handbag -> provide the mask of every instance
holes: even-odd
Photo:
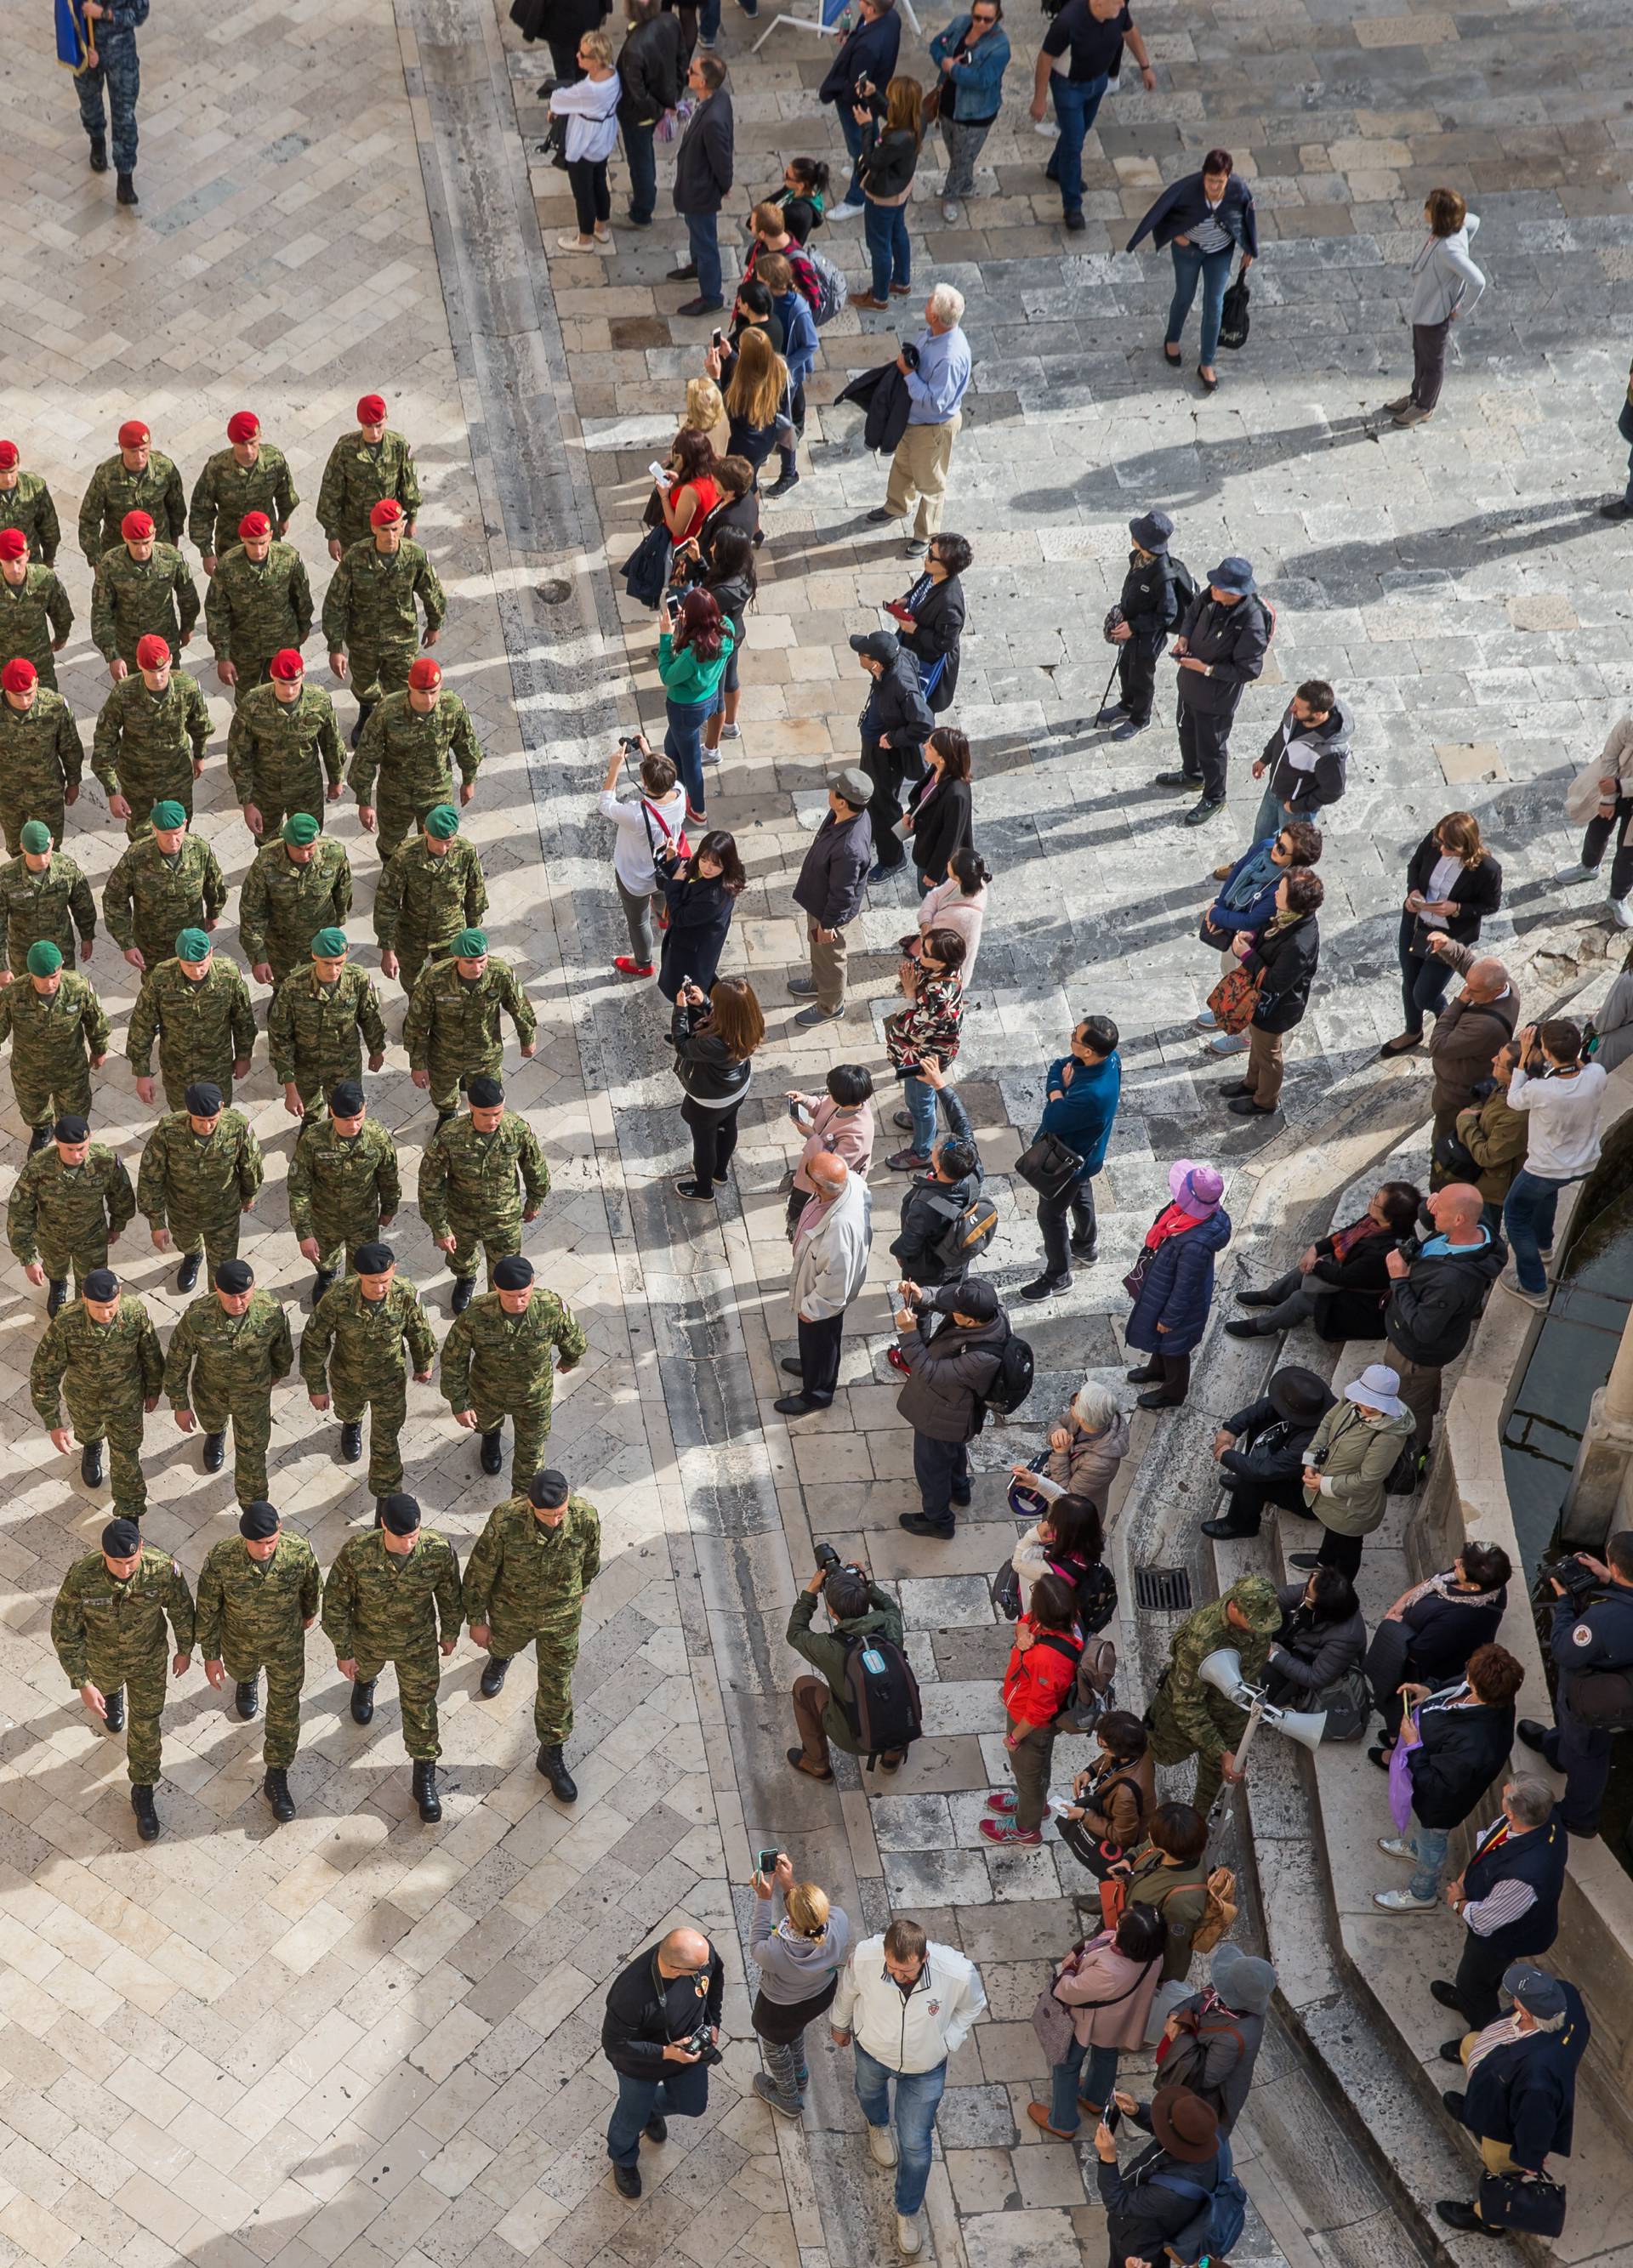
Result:
[[[1142,1246],[1134,1265],[1123,1278],[1123,1287],[1136,1305],[1142,1294],[1155,1256],[1156,1248]]]
[[[1260,1003],[1263,971],[1251,975],[1239,965],[1223,976],[1208,997],[1207,1006],[1213,1012],[1218,1028],[1226,1035],[1238,1035],[1248,1027]]]
[[[1390,1810],[1398,1831],[1404,1837],[1409,1833],[1412,1818],[1413,1784],[1409,1766],[1410,1747],[1404,1738],[1399,1738],[1391,1755],[1388,1779],[1388,1795]],[[1418,1729],[1417,1713],[1414,1712],[1410,1726],[1415,1732]]]
[[[1466,1144],[1453,1132],[1447,1132],[1440,1137],[1434,1145],[1434,1160],[1436,1165],[1445,1168],[1458,1180],[1477,1182],[1483,1170]]]
[[[1056,1200],[1079,1179],[1084,1160],[1054,1133],[1044,1132],[1016,1160],[1014,1171],[1043,1198]]]
[[[1250,328],[1250,292],[1245,274],[1239,273],[1223,296],[1218,339],[1219,345],[1232,350],[1239,350],[1247,342]]]
[[[1562,2235],[1567,2211],[1567,2191],[1565,2186],[1547,2175],[1532,2175],[1522,2172],[1486,2173],[1482,2176],[1477,2205],[1481,2219],[1491,2227],[1553,2238]]]
[[[924,127],[928,127],[940,117],[942,89],[938,83],[923,94],[920,108],[921,117]]]

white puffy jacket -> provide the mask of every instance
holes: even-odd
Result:
[[[957,2051],[987,2006],[978,1970],[962,1954],[932,1940],[923,1968],[912,1991],[905,1995],[884,1967],[883,1933],[861,1942],[840,1975],[838,1991],[829,2012],[829,2023],[836,2030],[851,2032],[857,2044],[892,2072],[913,2073],[933,2070]]]

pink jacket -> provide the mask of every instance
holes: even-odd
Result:
[[[1119,1952],[1109,1932],[1090,1940],[1081,1955],[1068,1955],[1056,1978],[1056,1998],[1073,2009],[1075,2036],[1080,2045],[1136,2049],[1143,2044],[1150,2009],[1164,1966],[1160,1954],[1143,1967]],[[1099,2007],[1086,2005],[1098,2002],[1113,2004]]]
[[[876,1117],[870,1102],[847,1110],[824,1094],[812,1112],[813,1127],[794,1170],[794,1187],[808,1194],[815,1194],[807,1169],[811,1159],[826,1151],[837,1155],[852,1171],[865,1179],[869,1168],[876,1130]]]

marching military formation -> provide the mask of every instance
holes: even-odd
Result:
[[[110,1732],[124,1731],[137,1830],[155,1838],[164,1699],[194,1657],[245,1721],[264,1713],[263,1793],[276,1820],[290,1819],[308,1631],[320,1618],[359,1725],[371,1721],[377,1678],[393,1663],[420,1817],[439,1819],[437,1679],[465,1620],[489,1656],[481,1690],[496,1697],[514,1654],[536,1643],[538,1769],[562,1801],[577,1795],[564,1759],[583,1594],[599,1568],[599,1518],[558,1472],[543,1470],[556,1373],[582,1360],[586,1335],[519,1249],[551,1185],[536,1135],[504,1101],[504,1019],[532,1057],[537,1019],[511,967],[489,951],[483,862],[459,827],[483,758],[470,718],[431,654],[447,610],[443,587],[414,533],[422,499],[411,449],[373,394],[329,456],[316,509],[335,569],[320,609],[288,526],[300,502],[286,460],[240,411],[187,497],[179,469],[133,419],[85,488],[77,538],[92,576],[89,629],[112,683],[92,732],[89,768],[128,840],[100,895],[107,933],[141,980],[123,1042],[139,1098],[156,1115],[132,1172],[94,1132],[94,1085],[114,1036],[91,977],[99,909],[64,837],[88,753],[55,672],[76,616],[56,563],[62,528],[48,485],[0,441],[0,1039],[31,1145],[7,1206],[8,1242],[47,1307],[29,1384],[41,1424],[92,1489],[111,1483],[113,1519],[60,1586],[51,1637],[69,1683]],[[233,707],[225,770],[256,850],[239,891],[238,933],[249,978],[269,989],[267,1055],[299,1131],[285,1186],[291,1226],[314,1273],[298,1342],[283,1297],[239,1256],[240,1223],[262,1197],[262,1146],[233,1090],[250,1073],[259,1028],[247,972],[212,943],[231,893],[215,852],[193,829],[195,787],[210,756],[211,716],[197,676],[180,664],[202,612],[183,539],[200,555],[204,632]],[[441,1351],[418,1293],[382,1239],[403,1204],[397,1149],[365,1095],[388,1044],[378,989],[344,935],[354,897],[351,859],[323,823],[347,784],[381,857],[373,918],[381,975],[403,985],[409,1067],[437,1112],[418,1174],[418,1206],[453,1274],[452,1324]],[[344,1544],[327,1577],[268,1498],[274,1389],[297,1368],[313,1410],[336,1422],[340,1461],[366,1465],[375,1522]],[[492,1512],[462,1583],[455,1552],[403,1489],[408,1381],[432,1382],[456,1423],[478,1435],[481,1470],[499,1474],[505,1420],[513,1424],[512,1497]],[[194,1598],[178,1562],[143,1541],[144,1429],[163,1400],[213,1474],[232,1446],[240,1530],[211,1548]],[[166,1344],[109,1254],[138,1212],[188,1300]],[[357,705],[349,772],[331,696],[307,680],[301,649],[315,628]]]

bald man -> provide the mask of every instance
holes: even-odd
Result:
[[[799,1354],[783,1360],[781,1368],[800,1381],[798,1391],[779,1399],[772,1406],[784,1416],[798,1417],[831,1405],[837,1389],[845,1314],[865,1284],[871,1241],[870,1199],[865,1181],[832,1152],[819,1152],[805,1167],[814,1193],[799,1219],[794,1234],[790,1297],[796,1322]]]
[[[1429,1226],[1418,1227],[1415,1254],[1409,1257],[1397,1246],[1385,1263],[1393,1285],[1384,1316],[1390,1362],[1400,1373],[1400,1393],[1416,1421],[1414,1443],[1422,1473],[1440,1401],[1443,1368],[1464,1351],[1491,1288],[1507,1260],[1507,1247],[1482,1221],[1483,1200],[1478,1189],[1467,1182],[1452,1182],[1428,1198]]]
[[[619,2194],[632,2200],[642,2194],[638,2150],[641,2134],[660,2144],[667,2139],[667,2113],[699,2117],[706,2109],[708,2065],[717,2060],[723,1982],[722,1961],[706,1935],[681,1927],[668,1933],[655,1948],[642,1952],[615,1978],[607,1997],[602,2041],[603,2052],[618,2077],[618,2098],[608,2129],[608,2150]]]
[[[1445,1181],[1452,1169],[1439,1165],[1438,1153],[1444,1136],[1454,1132],[1458,1113],[1475,1101],[1474,1087],[1489,1078],[1492,1056],[1513,1035],[1518,1019],[1519,999],[1504,963],[1436,932],[1430,941],[1437,957],[1464,977],[1463,990],[1439,1012],[1428,1046],[1434,1073],[1432,1146],[1437,1157],[1432,1180],[1437,1186]]]

